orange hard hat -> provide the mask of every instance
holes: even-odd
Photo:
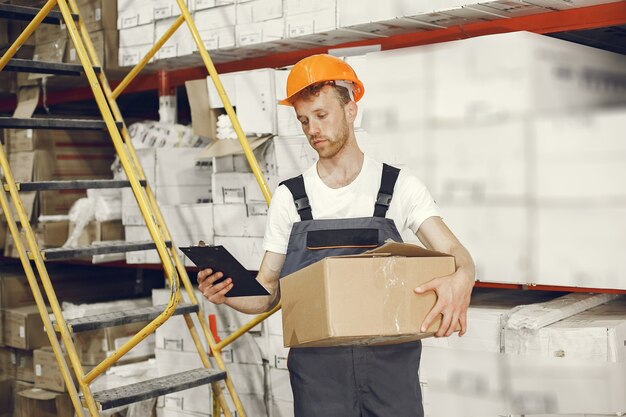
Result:
[[[282,105],[292,106],[290,101],[292,97],[307,87],[314,84],[326,81],[346,81],[352,83],[352,91],[355,102],[358,102],[362,97],[364,93],[364,87],[352,67],[342,60],[336,57],[325,54],[319,54],[306,57],[295,64],[290,73],[287,80],[287,97],[279,102]]]

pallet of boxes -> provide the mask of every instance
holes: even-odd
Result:
[[[67,393],[68,389],[61,376],[60,369],[51,347],[22,266],[16,264],[0,266],[0,393],[0,416],[27,417],[44,415],[73,416],[74,410]],[[125,297],[138,296],[133,273],[118,273],[112,279],[110,270],[88,266],[75,266],[71,267],[54,266],[48,269],[58,297],[62,301],[63,315],[67,319],[100,313],[143,307],[151,303],[145,298],[107,302],[102,301]],[[145,326],[148,322],[140,322],[105,329],[93,330],[76,335],[77,354],[85,372],[98,364],[114,350]],[[154,355],[154,338],[153,334],[124,357],[124,363],[141,362]],[[85,290],[85,276],[91,277],[89,291]],[[105,377],[94,382],[100,384],[112,383]]]
[[[107,70],[107,74],[118,68],[117,62],[118,46],[117,15],[116,2],[104,0],[78,0],[77,4],[79,11],[102,67]],[[68,35],[65,25],[40,25],[34,33],[34,59],[49,62],[81,64],[75,48]],[[54,77],[52,85],[62,87],[73,86],[76,81],[74,77]],[[24,74],[30,80],[41,79],[42,75],[30,74]],[[33,2],[22,1],[14,3],[29,5],[36,3],[42,4],[46,2]]]

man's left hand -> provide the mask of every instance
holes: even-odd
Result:
[[[449,337],[457,328],[460,323],[460,330],[459,337],[465,334],[467,326],[467,310],[470,303],[471,292],[475,281],[459,268],[455,273],[450,275],[433,279],[416,288],[414,293],[421,294],[433,290],[437,296],[437,301],[435,305],[424,320],[421,329],[422,333],[426,331],[439,314],[442,314],[442,320],[439,329],[434,336],[439,337]]]

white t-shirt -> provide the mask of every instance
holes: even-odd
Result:
[[[383,165],[365,155],[362,169],[359,174],[349,185],[336,189],[330,188],[322,181],[317,172],[315,163],[303,173],[306,192],[311,206],[313,219],[328,219],[373,217],[376,199],[380,185]],[[439,209],[426,187],[416,176],[402,169],[398,177],[390,206],[385,217],[392,219],[400,233],[407,229],[416,233],[423,221],[432,216],[441,216]],[[263,246],[264,250],[286,255],[292,225],[300,220],[291,193],[284,184],[276,189],[269,208]]]

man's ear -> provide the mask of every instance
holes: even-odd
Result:
[[[349,123],[353,123],[356,119],[358,112],[358,108],[357,104],[353,101],[349,101],[344,107],[345,115],[346,115],[346,119]]]

